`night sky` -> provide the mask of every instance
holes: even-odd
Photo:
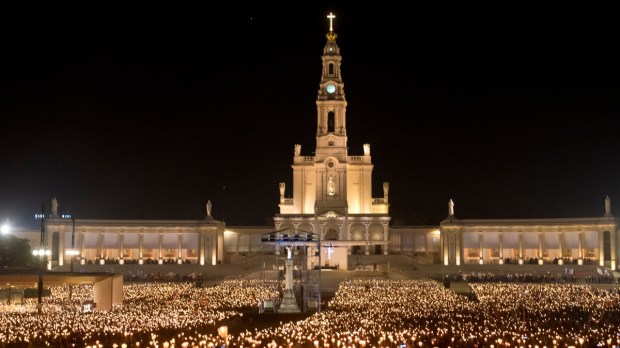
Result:
[[[363,143],[370,143],[373,163],[373,197],[382,197],[381,183],[389,180],[392,223],[399,225],[437,224],[447,215],[448,199],[453,198],[457,218],[542,218],[603,216],[605,196],[610,195],[613,215],[620,216],[620,59],[613,49],[618,40],[603,18],[594,25],[576,10],[569,15],[525,9],[438,9],[345,6],[317,0],[312,6],[247,8],[236,3],[222,8],[165,7],[142,9],[106,8],[50,9],[5,11],[1,28],[0,115],[0,217],[18,227],[37,227],[34,215],[55,196],[61,212],[73,211],[79,219],[203,219],[206,201],[212,200],[214,217],[233,225],[266,225],[278,210],[278,181],[287,182],[287,198],[292,195],[293,144],[302,144],[302,155],[312,155],[315,146],[316,104],[328,11],[334,11],[345,86],[349,155],[361,155]]]

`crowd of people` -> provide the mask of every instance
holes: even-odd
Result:
[[[469,273],[458,273],[446,275],[443,281],[453,281],[460,282],[458,281],[473,282],[495,282],[528,283],[577,283],[577,278],[572,274],[563,274],[559,276],[548,273],[546,274],[534,274],[526,272],[520,273],[497,274],[490,272],[473,272]]]
[[[109,265],[120,264],[121,258],[104,258],[104,264]],[[96,265],[100,264],[100,257],[95,259],[84,259],[84,264],[92,265]],[[163,258],[161,260],[162,264],[178,264],[178,260],[174,258]],[[143,264],[159,264],[159,259],[147,258],[142,260]],[[128,259],[126,258],[122,260],[124,264],[139,264],[141,260],[137,259]],[[189,259],[181,260],[182,264],[190,264],[193,262]]]
[[[123,275],[124,282],[142,282],[192,282],[196,284],[202,284],[206,277],[202,272],[196,273],[184,274],[172,272],[162,273],[161,272],[151,273],[139,271],[134,273],[135,272],[128,272]]]
[[[107,342],[104,346],[111,347],[116,340],[119,344],[140,342],[144,346],[148,346],[151,335],[186,333],[195,338],[198,331],[209,331],[220,321],[241,315],[245,311],[256,308],[257,298],[276,297],[275,281],[259,283],[255,281],[224,281],[216,287],[197,287],[191,283],[148,283],[124,285],[123,303],[114,305],[111,310],[103,311],[81,312],[82,304],[93,300],[94,296],[92,285],[51,287],[51,296],[43,298],[42,314],[37,315],[36,299],[27,299],[24,305],[14,305],[13,309],[0,312],[0,347],[9,344],[16,346],[65,346],[86,346],[88,342]]]
[[[334,297],[320,311],[303,320],[285,322],[263,329],[247,328],[238,332],[218,333],[217,329],[223,321],[242,316],[244,312],[257,310],[260,299],[275,297],[278,284],[274,281],[244,280],[226,281],[212,287],[201,288],[189,283],[150,283],[124,285],[124,300],[108,311],[80,312],[79,304],[93,298],[92,286],[68,286],[52,288],[52,296],[46,297],[41,316],[33,313],[33,303],[0,313],[0,346],[22,346],[155,347],[360,347],[501,347],[505,346],[526,347],[612,346],[620,344],[620,292],[595,289],[585,284],[502,283],[471,283],[475,296],[474,300],[459,295],[434,280],[388,280],[367,279],[343,281]]]

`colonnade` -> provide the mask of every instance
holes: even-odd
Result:
[[[573,226],[546,226],[542,228],[535,226],[527,228],[508,225],[490,227],[486,225],[474,225],[465,220],[461,220],[457,223],[446,223],[441,226],[440,252],[443,265],[459,265],[471,258],[464,254],[466,250],[477,249],[480,263],[490,262],[483,257],[485,248],[490,249],[484,240],[494,234],[493,249],[497,248],[499,253],[496,258],[500,264],[506,257],[505,250],[517,250],[518,263],[522,263],[526,256],[525,249],[535,250],[535,256],[540,264],[550,258],[544,255],[545,250],[557,250],[556,257],[559,263],[563,262],[565,249],[574,249],[574,245],[567,248],[566,234],[577,235],[577,255],[571,254],[571,258],[577,257],[577,262],[581,263],[587,257],[586,250],[595,250],[593,258],[600,266],[606,266],[615,271],[617,264],[617,254],[620,247],[618,243],[618,235],[619,231],[615,225],[611,224],[604,225],[592,223],[593,227],[581,224],[579,230]],[[595,245],[586,245],[586,233],[596,235]],[[517,234],[517,245],[510,243],[512,247],[506,248],[505,238],[512,235],[512,241]],[[526,236],[529,241],[536,240],[536,247],[525,247]],[[553,241],[547,239],[546,232],[554,232]],[[470,245],[465,245],[464,240],[466,236]],[[472,240],[477,239],[477,245],[472,245]],[[555,245],[550,249],[547,243]]]
[[[285,234],[289,236],[312,234],[317,238],[320,233],[321,241],[348,241],[347,254],[351,255],[354,246],[362,247],[366,256],[371,253],[370,247],[374,245],[384,245],[381,252],[386,256],[388,253],[387,243],[389,245],[389,217],[376,217],[372,218],[343,216],[332,212],[330,212],[316,218],[312,217],[302,218],[276,218],[275,229],[278,238],[280,238]],[[352,233],[353,229],[357,227],[363,229],[363,239],[355,238]],[[274,245],[274,251],[276,255],[280,255],[281,247]],[[371,235],[373,230],[381,232]],[[335,232],[335,238],[331,233]],[[359,245],[354,244],[359,241]]]
[[[123,253],[128,249],[134,250],[130,258],[137,259],[141,265],[147,258],[153,258],[159,263],[163,263],[163,259],[173,259],[179,263],[183,263],[184,251],[195,250],[195,254],[189,257],[197,263],[204,266],[208,261],[213,266],[224,259],[224,237],[225,225],[218,221],[210,220],[195,222],[180,221],[163,227],[158,223],[146,221],[123,221],[113,220],[102,223],[101,221],[77,220],[75,231],[66,219],[51,219],[46,225],[46,247],[52,250],[52,261],[61,267],[69,257],[65,252],[70,249],[75,249],[79,255],[92,257],[93,249],[96,258],[100,264],[105,264],[105,260],[112,250],[119,264],[123,264],[127,256]],[[106,236],[111,239],[114,246],[106,245]],[[173,255],[163,253],[167,249],[174,249]],[[155,250],[155,255],[145,253],[148,249]],[[152,245],[154,240],[156,245],[150,249],[148,245]],[[147,245],[146,240],[147,235],[149,240]]]

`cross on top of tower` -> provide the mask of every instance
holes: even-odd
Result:
[[[330,22],[330,26],[329,31],[332,32],[333,32],[333,19],[336,17],[331,11],[328,16],[327,14],[327,18],[328,18]]]

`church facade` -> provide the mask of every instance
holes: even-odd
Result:
[[[348,152],[346,101],[341,67],[342,59],[336,40],[337,36],[330,24],[330,31],[326,34],[327,42],[323,49],[321,73],[317,99],[316,144],[313,156],[303,155],[301,145],[295,145],[292,168],[293,172],[292,198],[286,198],[286,188],[284,183],[280,183],[280,213],[274,218],[276,231],[280,231],[277,238],[281,239],[282,235],[304,236],[310,233],[329,246],[322,249],[322,253],[330,252],[320,257],[329,265],[330,261],[338,263],[340,267],[346,269],[347,254],[388,254],[389,234],[389,183],[383,182],[383,197],[372,198],[372,165],[370,144],[363,144],[363,154],[351,156]],[[277,243],[275,252],[279,253]]]
[[[469,263],[538,263],[591,262],[616,270],[620,248],[620,222],[612,215],[610,198],[606,198],[604,214],[599,217],[558,219],[497,219],[477,220],[456,218],[453,201],[449,202],[447,217],[437,226],[390,226],[389,203],[389,182],[381,183],[383,197],[372,197],[372,176],[373,168],[370,144],[364,144],[359,154],[348,154],[346,102],[341,66],[342,58],[332,23],[334,16],[330,14],[330,26],[321,58],[322,62],[316,106],[316,144],[313,155],[304,155],[300,145],[294,145],[292,164],[292,188],[287,188],[284,182],[279,184],[279,212],[274,218],[274,226],[229,226],[211,217],[209,202],[205,218],[200,220],[93,220],[64,218],[58,215],[58,203],[52,205],[52,214],[45,219],[44,239],[41,244],[39,231],[22,231],[21,235],[30,239],[34,249],[42,246],[51,250],[48,260],[49,268],[68,262],[67,250],[77,250],[79,262],[100,264],[115,263],[193,263],[203,265],[233,262],[240,255],[268,252],[280,255],[285,247],[280,241],[286,241],[292,246],[322,245],[314,253],[318,253],[320,266],[336,266],[348,270],[349,258],[373,254],[408,254],[422,262],[440,265],[459,265]],[[308,266],[318,266],[313,263],[309,260]]]

